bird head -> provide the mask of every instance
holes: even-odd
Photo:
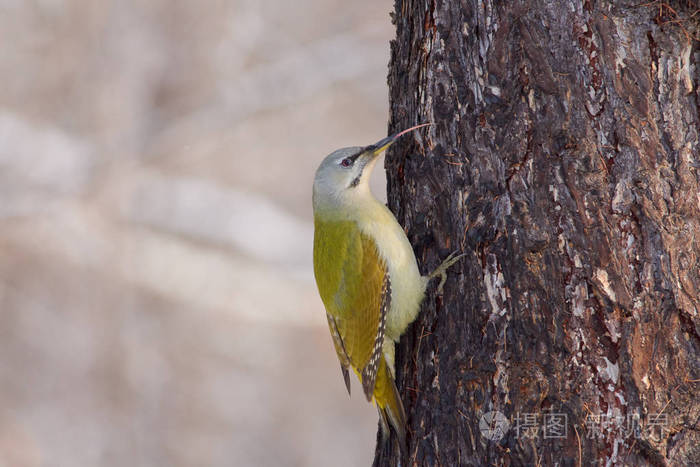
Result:
[[[379,155],[404,134],[431,124],[427,123],[415,126],[388,137],[368,146],[341,148],[328,155],[322,162],[316,172],[313,187],[313,194],[314,210],[323,206],[334,207],[345,205],[363,197],[369,195],[369,178]]]

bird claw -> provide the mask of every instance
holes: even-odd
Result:
[[[440,281],[437,288],[437,293],[442,294],[444,285],[447,279],[447,275],[446,270],[467,254],[461,254],[457,255],[458,251],[454,251],[432,272],[429,274],[428,278],[431,279],[435,277],[440,276]]]

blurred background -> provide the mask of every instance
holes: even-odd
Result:
[[[0,466],[346,466],[369,465],[374,454],[377,416],[355,382],[352,400],[346,393],[312,275],[312,217],[310,201],[313,173],[324,155],[339,147],[372,143],[386,135],[388,112],[386,79],[390,40],[394,34],[389,15],[391,0],[303,0],[292,2],[265,0],[0,0],[0,401]],[[374,189],[384,197],[383,170],[377,170]]]

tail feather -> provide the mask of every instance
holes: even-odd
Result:
[[[377,406],[380,417],[379,419],[381,431],[381,439],[384,444],[388,441],[390,433],[390,428],[388,416],[385,410],[378,407]]]
[[[402,452],[405,452],[406,446],[406,416],[404,408],[393,378],[387,366],[383,356],[378,371],[374,391],[374,396],[380,416],[382,424],[383,439],[388,439],[388,434],[389,425],[395,431]]]

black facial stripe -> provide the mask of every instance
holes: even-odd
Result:
[[[349,185],[348,188],[353,188],[358,186],[363,173],[364,167],[363,163],[359,172]],[[366,153],[366,148],[359,148],[356,153],[346,157],[346,159],[350,159],[354,165],[355,161],[356,162],[360,155]]]
[[[360,155],[364,152],[363,148],[360,148],[356,153],[346,157],[346,158],[351,160],[354,163]]]

